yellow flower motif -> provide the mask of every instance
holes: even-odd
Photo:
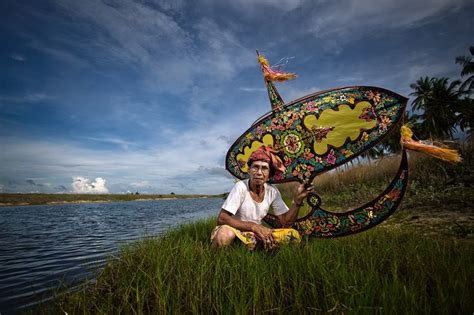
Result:
[[[374,217],[373,212],[371,209],[368,213],[368,217],[372,219]]]
[[[328,103],[328,102],[332,102],[333,101],[333,97],[331,96],[327,96],[323,98],[323,102]]]
[[[345,157],[349,157],[353,155],[353,152],[350,150],[345,150],[344,153]]]
[[[369,136],[365,131],[362,136],[362,138],[364,141],[368,141],[369,137]]]
[[[350,104],[354,104],[355,100],[354,97],[350,97],[348,100],[348,101]]]
[[[249,132],[246,136],[247,139],[251,140],[252,138],[252,133]]]

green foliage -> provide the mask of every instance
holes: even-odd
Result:
[[[474,64],[472,56],[474,55],[474,45],[469,48],[471,56],[457,56],[456,63],[462,65],[461,78],[467,77],[464,81],[456,80],[450,83],[448,78],[424,77],[421,78],[414,84],[409,85],[414,90],[410,95],[415,97],[412,104],[414,110],[420,112],[411,116],[417,120],[412,126],[413,126],[416,135],[420,138],[437,138],[439,139],[448,137],[452,138],[457,126],[463,131],[471,132],[474,120],[474,106],[471,96],[474,84]]]
[[[349,237],[331,240],[305,239],[298,245],[285,247],[275,252],[249,251],[237,244],[227,249],[214,252],[209,248],[209,234],[216,221],[212,218],[174,229],[162,238],[148,238],[123,248],[116,260],[111,260],[95,282],[84,287],[79,291],[57,296],[53,309],[48,311],[72,314],[81,313],[126,314],[201,313],[241,314],[270,312],[275,313],[324,313],[331,312],[416,314],[421,313],[471,313],[474,307],[470,292],[471,280],[474,276],[474,252],[471,245],[465,242],[455,242],[434,238],[426,238],[417,233],[379,228]]]
[[[469,133],[472,133],[472,126],[474,126],[474,102],[471,98],[467,97],[463,97],[459,102],[458,108],[457,121],[461,130],[464,131],[469,131]]]
[[[469,49],[471,56],[460,56],[456,57],[456,63],[461,65],[462,66],[461,77],[463,77],[463,79],[466,75],[467,77],[460,87],[460,90],[465,91],[469,93],[473,90],[474,86],[474,63],[473,59],[474,53],[474,46],[471,46]]]
[[[448,78],[431,78],[426,77],[419,80],[414,84],[409,85],[414,91],[410,95],[414,96],[413,109],[423,112],[415,116],[420,120],[419,124],[424,134],[418,134],[419,137],[428,138],[439,138],[452,137],[455,130],[456,120],[456,109],[458,105],[460,94],[456,88],[462,83],[458,80],[449,83]]]
[[[409,183],[407,191],[400,209],[410,208],[414,206],[424,205],[438,208],[441,204],[445,210],[455,210],[461,205],[468,205],[471,209],[474,202],[474,170],[473,148],[467,143],[462,147],[458,148],[464,160],[461,164],[450,164],[416,152],[409,152]],[[361,205],[379,195],[389,183],[399,167],[400,158],[392,156],[379,159],[375,161],[370,165],[366,164],[357,165],[346,171],[339,170],[328,174],[323,174],[320,178],[316,178],[314,185],[316,190],[323,200],[323,208],[330,210],[344,210]],[[285,196],[292,192],[287,189],[283,189],[281,194]]]

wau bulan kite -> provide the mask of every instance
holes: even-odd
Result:
[[[399,126],[405,112],[408,98],[383,88],[368,86],[352,86],[317,92],[287,103],[283,101],[273,82],[291,80],[296,76],[271,67],[266,59],[257,52],[258,58],[263,74],[271,105],[271,111],[260,118],[237,139],[227,152],[226,159],[226,169],[238,179],[248,179],[248,169],[247,160],[253,152],[263,146],[274,151],[284,166],[284,172],[275,173],[270,179],[270,183],[281,183],[295,181],[310,185],[316,176],[347,163],[378,144]],[[407,188],[408,174],[407,148],[426,152],[449,161],[459,161],[460,157],[455,151],[419,143],[411,139],[411,131],[402,125],[402,156],[399,168],[395,176],[383,192],[376,198],[357,208],[341,212],[328,211],[320,207],[322,199],[315,193],[311,193],[306,199],[311,209],[305,216],[298,218],[292,227],[302,234],[325,238],[343,236],[367,230],[382,222],[395,212],[401,201]],[[272,227],[279,227],[278,219],[269,213],[263,220]]]

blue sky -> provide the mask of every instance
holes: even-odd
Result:
[[[0,7],[0,192],[101,192],[120,193],[130,191],[146,193],[223,193],[232,187],[233,179],[224,169],[225,154],[231,143],[270,107],[255,54],[257,48],[273,63],[284,57],[293,57],[285,68],[300,75],[297,79],[277,86],[284,100],[289,101],[321,89],[354,85],[371,85],[383,87],[407,96],[410,92],[409,85],[422,76],[459,78],[460,67],[453,62],[456,56],[468,54],[468,47],[474,44],[474,2],[465,0],[337,0],[329,1],[281,0],[215,0],[193,1],[71,0],[33,1],[3,0]]]

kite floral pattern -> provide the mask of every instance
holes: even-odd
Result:
[[[269,145],[279,152],[279,156],[285,165],[286,171],[272,177],[270,181],[276,183],[296,180],[309,181],[318,174],[334,168],[347,162],[381,141],[382,138],[390,132],[401,117],[406,105],[406,98],[390,91],[374,87],[351,87],[327,91],[308,96],[302,99],[292,102],[269,113],[254,124],[234,143],[227,154],[226,167],[233,175],[240,179],[248,178],[245,165],[252,151],[262,144]],[[344,118],[348,123],[344,124]]]
[[[236,140],[229,150],[226,157],[226,169],[237,178],[244,179],[248,177],[248,159],[253,152],[263,145],[271,148],[276,151],[286,168],[285,172],[278,172],[270,178],[270,182],[277,183],[296,181],[310,183],[317,175],[342,165],[355,158],[378,143],[393,130],[403,115],[407,102],[407,98],[382,88],[364,86],[340,88],[319,92],[285,104],[271,81],[275,79],[269,77],[268,62],[259,55],[272,110],[256,122]],[[326,238],[352,234],[366,230],[380,223],[391,215],[399,205],[407,185],[408,163],[404,151],[401,165],[396,177],[382,194],[374,200],[361,207],[341,213],[331,212],[320,208],[321,200],[317,194],[311,193],[306,199],[312,210],[304,217],[297,220],[293,226],[300,234]],[[278,217],[268,214],[264,220],[273,227],[279,227]]]
[[[401,201],[406,190],[408,178],[408,164],[405,150],[402,155],[402,159],[401,164],[396,176],[382,194],[367,204],[359,208],[341,213],[332,212],[321,209],[318,204],[306,217],[298,219],[292,227],[298,231],[301,235],[309,235],[322,238],[344,236],[364,231],[380,223],[391,215],[396,209]],[[275,216],[271,215],[267,215],[264,220],[268,224],[273,227],[278,227],[280,226]]]

